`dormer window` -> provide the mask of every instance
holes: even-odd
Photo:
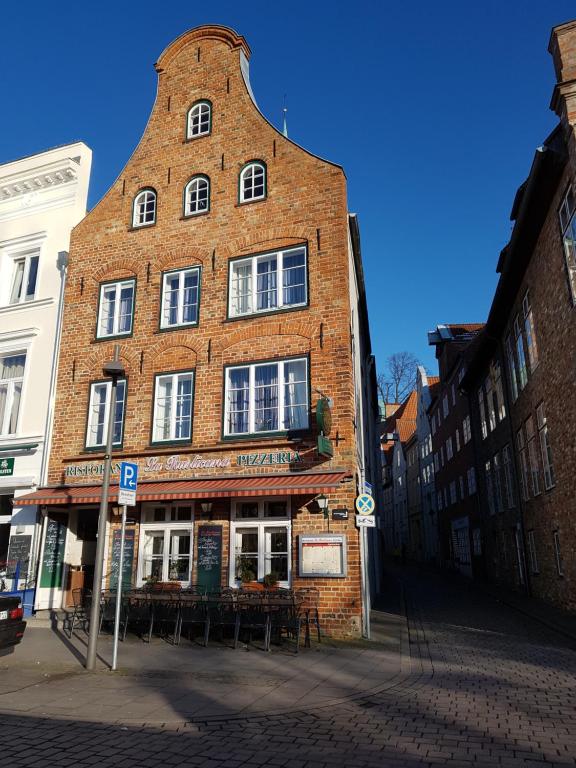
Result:
[[[210,207],[210,181],[208,177],[203,175],[199,175],[193,177],[185,187],[184,198],[184,216],[192,216],[208,212]]]
[[[140,227],[152,225],[156,222],[156,217],[157,197],[156,192],[152,189],[146,189],[139,192],[134,199],[132,223],[132,227]]]
[[[211,133],[211,103],[205,100],[195,103],[188,112],[187,127],[187,139],[190,139],[209,134]]]
[[[245,166],[240,173],[239,186],[239,202],[244,203],[251,202],[265,198],[267,193],[266,184],[266,166],[264,162],[260,161],[252,161]]]

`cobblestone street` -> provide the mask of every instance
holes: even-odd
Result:
[[[411,671],[384,692],[304,712],[223,720],[185,722],[163,726],[125,727],[3,715],[0,765],[16,766],[208,766],[216,768],[243,766],[283,766],[291,768],[414,766],[449,765],[466,767],[474,765],[501,766],[576,765],[576,655],[573,642],[494,600],[466,582],[406,569],[403,574],[410,629]]]

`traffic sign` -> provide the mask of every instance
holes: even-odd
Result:
[[[120,476],[118,502],[120,505],[135,506],[136,502],[136,496],[138,473],[138,464],[129,462],[121,462],[120,469]]]
[[[355,521],[357,528],[376,528],[376,519],[374,515],[370,514],[368,515],[355,515]]]
[[[372,496],[366,493],[362,493],[356,498],[355,505],[357,512],[361,515],[369,515],[373,514],[375,506],[374,500]]]
[[[372,484],[365,480],[363,482],[363,493],[372,496],[373,494],[373,488]]]

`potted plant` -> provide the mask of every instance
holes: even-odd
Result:
[[[271,590],[278,588],[278,578],[279,574],[275,571],[272,571],[264,576],[263,582],[266,588]]]
[[[240,579],[243,589],[259,590],[265,588],[256,579],[256,575],[253,570],[250,563],[244,560],[240,564],[238,570],[238,578]]]

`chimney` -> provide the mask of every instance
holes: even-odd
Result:
[[[548,50],[553,59],[557,83],[554,89],[550,107],[561,120],[564,116],[572,126],[576,123],[576,20],[556,26],[552,30]]]

